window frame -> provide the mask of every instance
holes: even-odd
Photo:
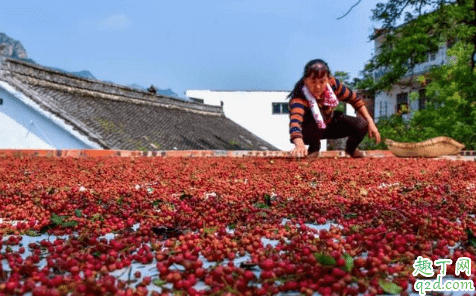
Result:
[[[289,103],[287,102],[272,102],[272,115],[282,115],[289,114],[290,110],[289,109]],[[279,111],[275,109],[276,108],[280,109],[279,110]]]

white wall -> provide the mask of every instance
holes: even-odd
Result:
[[[100,149],[100,146],[91,142],[86,138],[78,133],[72,132],[72,128],[67,126],[56,118],[49,114],[22,94],[14,89],[4,82],[0,82],[0,98],[4,102],[0,106],[0,149],[92,149],[90,148]]]
[[[292,150],[295,146],[290,142],[289,127],[289,114],[282,114],[276,115],[272,114],[272,103],[277,102],[287,103],[290,101],[286,98],[290,91],[223,91],[201,90],[186,90],[186,96],[190,97],[203,99],[205,104],[218,105],[223,101],[224,105],[224,112],[226,117],[242,126],[257,136],[281,150],[288,151]],[[321,140],[321,151],[327,150],[327,140]]]
[[[375,96],[374,115],[376,121],[378,121],[380,117],[384,117],[389,116],[395,113],[396,105],[396,92],[397,91],[393,90],[389,92],[382,92],[384,91],[377,92]]]

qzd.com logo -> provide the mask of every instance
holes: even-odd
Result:
[[[432,260],[418,256],[413,265],[414,269],[413,276],[421,275],[425,277],[434,277],[434,272],[433,265],[440,267],[440,272],[435,280],[417,280],[414,284],[415,290],[419,292],[419,295],[426,295],[426,291],[474,291],[475,289],[473,281],[469,280],[447,280],[443,282],[443,279],[446,275],[446,269],[447,265],[450,265],[454,262],[450,259],[439,259],[432,262]],[[461,257],[457,259],[455,267],[455,275],[458,276],[464,273],[469,277],[471,274],[471,259],[467,257]]]

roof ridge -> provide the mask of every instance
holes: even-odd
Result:
[[[20,80],[28,84],[39,86],[46,87],[70,93],[89,96],[104,99],[129,102],[137,104],[141,104],[181,110],[188,112],[196,113],[204,115],[217,116],[221,116],[225,114],[222,112],[214,112],[204,111],[192,108],[189,108],[177,105],[164,103],[158,101],[146,100],[140,98],[136,98],[125,95],[117,95],[104,92],[76,87],[69,87],[68,85],[56,83],[44,80],[40,80],[36,78],[32,77],[16,77]]]
[[[37,65],[14,59],[5,58],[1,64],[1,68],[6,71],[15,76],[23,76],[18,78],[22,80],[26,79],[32,81],[27,78],[22,79],[25,76],[31,78],[37,83],[45,84],[51,87],[59,88],[70,92],[74,92],[74,88],[81,91],[75,93],[82,94],[93,93],[105,99],[119,99],[121,97],[134,100],[138,104],[152,104],[158,106],[173,108],[191,112],[195,112],[207,115],[216,115],[220,116],[224,114],[222,107],[194,102],[187,102],[171,96],[153,94],[126,86],[77,76],[52,69],[43,66]]]

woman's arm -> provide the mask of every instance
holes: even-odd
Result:
[[[369,137],[374,138],[377,144],[380,143],[381,139],[380,134],[377,127],[376,126],[365,105],[362,106],[362,107],[357,110],[357,111],[368,123],[368,129]]]
[[[290,130],[291,141],[296,147],[290,152],[292,156],[297,156],[299,157],[307,155],[307,149],[304,144],[302,136],[302,124],[304,117],[304,108],[306,103],[305,100],[298,98],[292,98],[289,103],[290,107],[290,124],[289,126]]]
[[[356,110],[360,109],[365,104],[361,98],[361,97],[357,96],[357,93],[340,82],[337,78],[333,77],[329,78],[329,83],[339,101],[341,101],[350,104]]]
[[[332,87],[338,99],[344,102],[351,104],[356,111],[368,122],[368,132],[370,137],[375,138],[376,144],[380,143],[381,138],[378,129],[375,124],[367,109],[363,100],[358,96],[356,92],[353,91],[345,86],[337,79],[333,77],[330,81]]]

